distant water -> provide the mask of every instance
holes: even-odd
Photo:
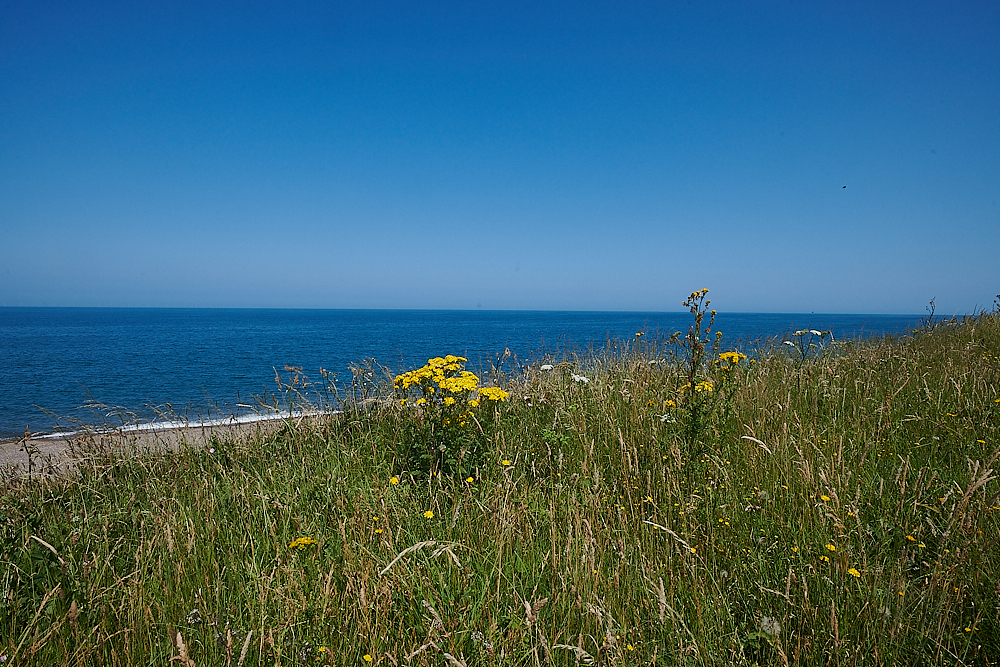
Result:
[[[549,354],[600,349],[610,339],[629,339],[638,331],[667,333],[687,330],[692,318],[688,313],[506,311],[447,311],[204,309],[0,308],[0,440],[22,436],[27,425],[33,433],[71,430],[76,423],[121,425],[122,420],[143,422],[170,419],[197,421],[251,412],[246,406],[270,401],[275,391],[275,368],[286,378],[285,365],[299,367],[313,381],[320,380],[320,367],[349,381],[348,365],[371,357],[395,370],[415,368],[432,356],[455,354],[468,357],[470,370],[487,367],[508,347],[521,363]],[[831,329],[837,338],[906,333],[922,316],[785,314],[718,314],[717,325],[727,343],[779,336],[800,328]]]

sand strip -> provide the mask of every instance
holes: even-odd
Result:
[[[55,436],[42,436],[24,441],[0,442],[0,477],[26,477],[30,473],[34,475],[52,476],[66,474],[72,471],[80,461],[97,453],[115,452],[126,456],[144,452],[177,451],[185,447],[204,447],[215,437],[223,441],[242,441],[279,430],[289,418],[297,423],[317,417],[316,413],[254,418],[248,421],[239,420],[180,426],[172,425],[161,426],[154,424],[108,431],[67,433]]]

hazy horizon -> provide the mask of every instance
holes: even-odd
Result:
[[[568,310],[555,308],[521,309],[449,308],[321,308],[274,306],[260,307],[198,306],[4,306],[0,305],[0,309],[43,309],[140,310],[262,310],[343,311],[401,312],[508,313],[524,312],[529,313],[593,313],[680,314],[688,311],[682,308],[671,310]],[[908,316],[926,318],[929,314],[926,310],[922,313],[912,312],[890,313],[862,312],[777,311],[763,311],[717,310],[719,315],[767,315],[771,316],[790,315],[833,315],[906,317]],[[993,308],[977,309],[966,313],[951,313],[935,312],[934,319],[955,317],[989,311]]]

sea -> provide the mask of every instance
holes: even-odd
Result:
[[[26,433],[56,436],[86,428],[155,428],[168,425],[254,420],[297,409],[337,409],[337,388],[355,379],[350,367],[381,369],[396,373],[419,367],[431,357],[452,354],[468,358],[467,369],[481,373],[498,365],[513,374],[526,365],[598,354],[642,332],[648,342],[688,328],[694,318],[687,312],[595,312],[507,311],[79,308],[5,308],[0,308],[0,441],[17,439]],[[923,317],[919,315],[718,313],[715,329],[722,331],[724,348],[755,350],[765,341],[779,342],[801,328],[830,331],[836,340],[911,333]],[[358,388],[374,379],[360,372]]]

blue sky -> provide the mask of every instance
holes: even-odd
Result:
[[[677,310],[688,291],[708,286],[715,306],[724,311],[920,313],[932,297],[945,315],[991,307],[1000,285],[1000,11],[998,3],[705,2],[115,3],[0,2],[0,305],[637,310]]]

